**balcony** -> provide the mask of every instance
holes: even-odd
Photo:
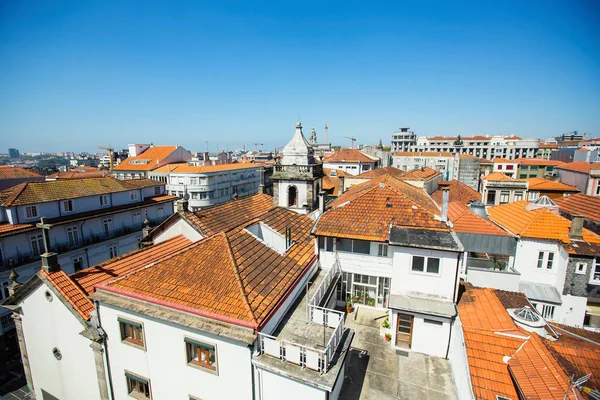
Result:
[[[122,237],[136,232],[140,232],[144,225],[142,223],[132,225],[112,230],[98,234],[84,236],[83,239],[80,234],[76,242],[72,241],[60,242],[51,239],[51,248],[50,250],[59,254],[69,252],[99,243],[111,239]],[[12,266],[16,268],[27,264],[39,261],[41,259],[40,255],[32,252],[20,252],[14,257],[8,257],[4,260],[0,260],[0,272],[8,270],[11,268],[10,260],[12,260]],[[165,220],[168,216],[163,217],[150,220],[152,226],[156,226]]]
[[[323,168],[321,164],[317,164],[313,165],[274,165],[273,173],[271,179],[296,178],[304,179],[307,178],[313,178],[322,176],[323,172]]]
[[[341,275],[341,270],[338,262],[328,271],[320,271],[308,294],[305,294],[299,303],[295,305],[272,335],[260,332],[258,336],[258,355],[254,360],[261,365],[280,370],[303,379],[318,380],[328,378],[318,378],[333,370],[339,371],[340,365],[338,356],[342,351],[346,351],[352,338],[353,332],[345,327],[345,313],[324,307],[322,307],[332,293]],[[336,376],[338,372],[333,371],[332,375]]]

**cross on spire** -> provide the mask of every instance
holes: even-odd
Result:
[[[51,252],[50,245],[50,238],[49,234],[50,230],[53,226],[53,225],[46,223],[46,219],[47,218],[43,217],[40,219],[40,223],[35,224],[37,227],[42,229],[43,236],[43,240],[45,251],[45,253],[49,253]]]

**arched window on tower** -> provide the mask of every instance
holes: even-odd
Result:
[[[294,186],[290,186],[288,189],[288,207],[297,206],[297,188]]]

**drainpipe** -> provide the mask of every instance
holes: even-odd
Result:
[[[453,316],[450,323],[449,337],[448,340],[448,344],[447,348],[446,355],[445,359],[448,359],[449,355],[450,343],[451,343],[452,331],[456,316]],[[458,311],[457,312],[458,314]]]
[[[250,356],[251,376],[251,381],[252,395],[252,399],[255,399],[256,396],[255,391],[255,382],[254,371],[254,367],[252,363],[253,350],[253,346],[252,344],[248,346],[250,352]],[[258,337],[257,335],[257,340],[259,340]]]
[[[98,320],[98,326],[102,333],[102,339],[104,347],[105,353],[105,358],[107,367],[107,371],[109,387],[111,399],[114,400],[114,392],[112,380],[112,376],[109,358],[109,354],[108,350],[106,333],[102,327],[99,306],[99,302],[96,300],[94,300],[94,304],[96,309]]]
[[[458,273],[460,265],[460,254],[462,253],[458,253],[457,256],[456,272],[455,276],[454,293],[454,303],[456,303],[458,299],[457,284],[458,286]]]

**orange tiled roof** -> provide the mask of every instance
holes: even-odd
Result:
[[[473,201],[481,201],[481,194],[467,185],[457,180],[450,181],[438,181],[438,189],[430,195],[440,207],[442,203],[442,187],[449,187],[449,202],[459,202],[463,204],[468,204]]]
[[[487,175],[482,178],[484,180],[503,181],[513,181],[514,179],[500,172],[494,172]]]
[[[46,179],[79,179],[84,178],[105,177],[109,175],[111,171],[105,170],[100,170],[96,168],[90,167],[78,167],[75,169],[70,171],[62,172],[58,172],[47,176]]]
[[[322,162],[326,163],[330,163],[349,162],[354,163],[358,162],[365,163],[373,163],[377,160],[357,149],[341,149],[329,157],[328,157]]]
[[[235,170],[244,169],[259,168],[262,164],[246,163],[224,164],[204,166],[197,166],[189,165],[186,163],[174,163],[165,165],[154,170],[153,172],[187,173],[199,173],[197,174]]]
[[[485,158],[480,158],[480,163],[483,164],[493,164],[493,161],[490,160]]]
[[[176,150],[179,146],[151,146],[140,154],[134,157],[129,157],[113,168],[114,171],[149,171],[155,169],[159,164],[163,160]]]
[[[539,148],[557,148],[558,146],[558,144],[556,143],[540,142]]]
[[[313,221],[308,217],[277,207],[257,218],[227,232],[222,232],[198,242],[185,250],[100,287],[121,294],[236,324],[255,328],[267,321],[269,316],[292,286],[293,282],[306,272],[314,261],[314,240],[309,236]],[[285,231],[286,226],[291,226],[293,244],[284,256],[264,244],[243,228],[261,221],[280,233]]]
[[[431,179],[441,174],[440,172],[431,168],[427,167],[423,167],[422,169],[417,169],[410,171],[406,173],[402,176],[402,179]]]
[[[41,175],[25,169],[18,167],[0,166],[0,180],[5,179],[15,179],[26,178],[41,177]]]
[[[164,242],[142,249],[134,251],[81,271],[69,276],[62,270],[52,273],[42,272],[45,276],[61,294],[86,321],[90,318],[89,312],[94,309],[93,302],[87,297],[94,293],[94,285],[100,284],[124,275],[157,261],[189,246],[191,242],[184,236],[180,235]]]
[[[561,211],[574,215],[580,215],[592,221],[600,222],[600,197],[596,196],[591,196],[580,193],[566,197],[564,197],[554,200],[559,207]]]
[[[255,195],[243,197],[236,200],[187,214],[188,218],[203,232],[207,235],[212,235],[219,232],[228,230],[255,218],[265,213],[274,207],[273,202],[273,197],[263,194],[255,194]]]
[[[479,158],[471,154],[461,154],[460,153],[459,158],[464,159],[470,159]]]
[[[0,193],[0,198],[4,198],[3,206],[15,206],[55,201],[104,194],[126,191],[161,185],[161,183],[147,179],[123,180],[119,180],[109,177],[103,178],[92,178],[72,180],[63,180],[23,183]]]
[[[50,273],[42,270],[41,272],[51,283],[83,319],[88,320],[90,316],[90,312],[94,310],[94,306],[92,302],[78,285],[62,270]]]
[[[536,158],[520,158],[513,160],[516,162],[520,164],[521,165],[528,165],[541,166],[539,165],[548,166],[557,166],[565,164],[564,162],[556,160],[548,160]]]
[[[521,393],[528,399],[550,399],[563,400],[567,391],[569,378],[558,363],[547,350],[542,340],[537,334],[533,334],[530,338],[508,363],[511,374],[517,382]],[[569,399],[577,399],[570,394]]]
[[[342,237],[366,240],[387,241],[390,224],[399,227],[417,227],[423,229],[448,230],[447,226],[437,218],[440,213],[438,208],[432,200],[424,191],[389,175],[385,175],[379,178],[369,180],[361,184],[353,186],[331,203],[331,208],[322,215],[317,223],[314,231],[316,235],[325,236]]]
[[[593,164],[589,162],[579,161],[574,162],[566,163],[559,166],[555,167],[555,169],[568,170],[566,171],[580,172],[589,174],[592,169],[600,168],[600,163],[595,163]]]
[[[453,225],[454,232],[459,232],[480,234],[506,236],[511,236],[508,233],[490,221],[472,212],[466,205],[461,202],[452,202],[449,205],[448,216]]]
[[[558,192],[566,192],[575,193],[579,192],[579,189],[575,187],[561,183],[562,182],[548,180],[543,178],[535,177],[537,178],[531,178],[517,179],[523,181],[527,181],[528,185],[529,191],[535,191]]]
[[[570,244],[572,240],[568,237],[570,231],[571,221],[554,213],[550,210],[543,207],[532,210],[527,210],[528,201],[524,200],[516,202],[495,206],[488,209],[489,218],[510,232],[521,237],[538,239],[555,240],[562,242],[564,244]],[[583,231],[583,240],[589,243],[600,243],[600,236],[584,228]]]
[[[465,141],[478,140],[488,141],[492,139],[491,138],[486,136],[478,135],[474,135],[476,136],[465,137],[461,136],[461,140]],[[428,138],[428,140],[455,140],[459,139],[456,137],[436,136]]]
[[[327,168],[323,168],[324,174],[322,178],[322,190],[332,190],[331,195],[335,197],[339,196],[339,178],[346,175],[343,170],[336,170]],[[336,171],[337,176],[330,176],[331,171]]]
[[[376,168],[365,172],[353,178],[360,178],[367,179],[376,178],[387,174],[392,176],[399,177],[404,176],[405,172],[399,169],[392,166],[382,168]]]
[[[493,159],[494,164],[495,163],[517,163],[517,161],[515,160],[510,160],[505,158],[497,157]]]

